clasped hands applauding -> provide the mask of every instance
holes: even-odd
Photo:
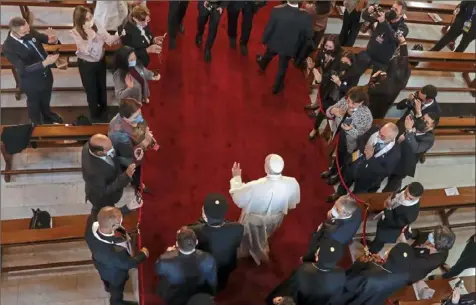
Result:
[[[51,65],[56,64],[56,67],[60,69],[66,69],[68,65],[68,61],[64,58],[60,58],[60,54],[58,53],[54,53],[56,54],[50,54],[44,59],[42,63],[44,67],[50,66]],[[48,44],[49,44],[53,45],[58,43],[58,39],[55,30],[51,28],[48,28],[45,32],[45,33],[48,37]]]

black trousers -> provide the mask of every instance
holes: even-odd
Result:
[[[169,1],[168,22],[168,28],[167,32],[170,40],[175,40],[180,26],[182,24],[189,2],[190,1]]]
[[[360,21],[361,13],[354,10],[350,13],[346,10],[345,10],[343,18],[343,22],[340,34],[339,35],[339,39],[341,46],[353,46],[357,38],[358,34],[360,30]]]
[[[249,2],[244,3],[242,8],[237,8],[236,6],[237,2],[230,2],[227,7],[228,21],[228,35],[230,39],[236,39],[237,35],[238,18],[240,11],[242,12],[241,35],[240,44],[245,45],[248,43],[252,29],[254,13],[253,3]]]
[[[51,85],[45,88],[38,88],[38,90],[23,90],[27,97],[27,101],[28,113],[30,119],[33,124],[37,125],[46,124],[50,124],[58,122],[58,116],[51,111],[50,104],[51,97],[52,91],[52,81]]]
[[[336,158],[338,158],[339,164],[342,169],[344,168],[351,158],[351,153],[350,155],[347,151],[347,146],[344,132],[339,132],[339,134],[335,136],[340,137],[339,141],[339,145],[337,148],[337,153]],[[338,174],[337,161],[334,159],[329,170],[330,171],[332,175],[334,175]]]
[[[382,192],[395,192],[401,189],[403,179],[407,176],[405,176],[392,174],[388,177],[388,181]]]
[[[208,9],[204,7],[204,2],[199,0],[198,4],[198,8],[197,31],[197,36],[202,37],[205,29],[205,25],[209,22],[208,29],[208,34],[205,46],[206,49],[211,49],[217,35],[218,27],[221,17],[221,15],[217,9],[208,10]]]
[[[460,256],[457,262],[453,265],[449,271],[443,274],[443,278],[450,278],[458,276],[462,272],[466,269],[472,268],[476,268],[476,242],[474,241],[474,237],[473,235],[467,243]]]
[[[446,34],[436,43],[434,47],[429,50],[432,51],[440,51],[444,47],[461,35],[463,35],[461,40],[459,44],[455,50],[455,52],[464,52],[465,50],[472,41],[476,39],[476,25],[474,21],[472,25],[468,32],[463,31],[464,22],[463,18],[456,18],[454,22],[450,27]]]
[[[124,282],[118,285],[113,285],[108,282],[103,280],[103,281],[106,291],[110,293],[110,305],[125,305],[123,298],[124,296],[124,290],[127,280],[127,278]]]
[[[366,181],[362,181],[358,179],[359,175],[358,171],[359,167],[364,165],[355,164],[359,161],[354,161],[353,163],[343,166],[342,171],[343,179],[346,185],[349,189],[353,184],[354,186],[352,193],[356,194],[361,193],[375,193],[379,189],[380,185],[374,181],[371,182],[367,180]],[[342,196],[343,195],[347,194],[347,190],[342,183],[338,187],[336,193]]]
[[[284,81],[289,62],[291,58],[290,56],[280,55],[279,54],[278,70],[275,78],[275,82],[273,87],[276,89],[281,89],[284,85]],[[278,53],[275,52],[267,48],[265,53],[262,58],[261,63],[262,66],[265,70],[269,63]]]
[[[323,37],[325,32],[325,29],[318,31],[314,31],[313,34],[313,40],[315,44],[316,48],[318,48]]]
[[[142,170],[141,165],[138,165],[133,175],[131,181],[131,185],[136,189],[134,190],[139,191],[141,187],[141,176]]]
[[[86,93],[90,116],[93,122],[96,121],[101,121],[102,115],[107,109],[107,97],[106,74],[106,63],[104,58],[97,62],[88,62],[78,58],[78,67],[82,83]]]
[[[385,244],[385,242],[380,239],[379,236],[379,230],[377,227],[377,231],[376,236],[373,241],[372,241],[367,245],[369,249],[369,252],[375,254],[379,253],[384,246]]]

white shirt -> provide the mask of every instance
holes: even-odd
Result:
[[[230,193],[235,204],[242,209],[244,213],[272,215],[280,213],[287,214],[288,210],[295,208],[300,201],[300,188],[299,184],[295,178],[279,175],[268,175],[268,176],[246,183],[242,182],[241,176],[233,177],[230,181]]]
[[[288,5],[295,8],[299,8],[299,5],[297,4],[292,4],[288,2],[287,3]]]

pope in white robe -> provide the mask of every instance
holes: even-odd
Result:
[[[300,188],[299,184],[295,178],[284,176],[281,174],[284,167],[284,161],[281,156],[274,154],[269,154],[265,160],[265,171],[268,176],[246,183],[242,182],[240,164],[235,162],[232,169],[232,173],[233,177],[230,182],[230,194],[235,204],[242,210],[239,222],[244,225],[244,236],[239,251],[240,256],[246,256],[250,255],[258,265],[263,261],[269,261],[269,251],[268,240],[280,225],[288,210],[294,209],[300,201]]]

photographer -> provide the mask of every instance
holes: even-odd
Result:
[[[405,118],[409,115],[411,115],[418,119],[422,117],[425,113],[433,112],[440,116],[441,111],[439,106],[436,100],[437,92],[437,88],[431,84],[425,86],[420,90],[414,93],[411,93],[407,99],[404,99],[399,102],[396,107],[400,110],[406,110],[403,116],[398,120],[397,125],[402,134],[405,130]]]
[[[341,31],[339,35],[339,39],[342,46],[353,46],[358,36],[361,25],[361,16],[362,10],[370,5],[374,5],[378,3],[378,0],[344,0],[343,3],[345,9],[343,17],[343,21]]]
[[[362,18],[373,27],[374,22],[378,22],[373,30],[367,46],[367,50],[360,53],[359,56],[359,67],[360,65],[364,72],[369,66],[373,66],[373,73],[380,69],[385,70],[396,50],[399,43],[398,37],[400,36],[407,37],[409,30],[407,26],[404,22],[403,16],[406,9],[406,5],[404,1],[396,1],[393,5],[391,9],[384,13],[378,6],[371,6],[362,14]]]
[[[368,90],[370,103],[369,108],[371,110],[373,118],[376,119],[384,118],[388,110],[392,105],[399,94],[406,86],[411,74],[411,70],[408,61],[408,53],[407,44],[403,36],[399,36],[399,40],[400,44],[398,54],[392,58],[386,71],[382,71],[380,70],[373,74],[367,86]]]

